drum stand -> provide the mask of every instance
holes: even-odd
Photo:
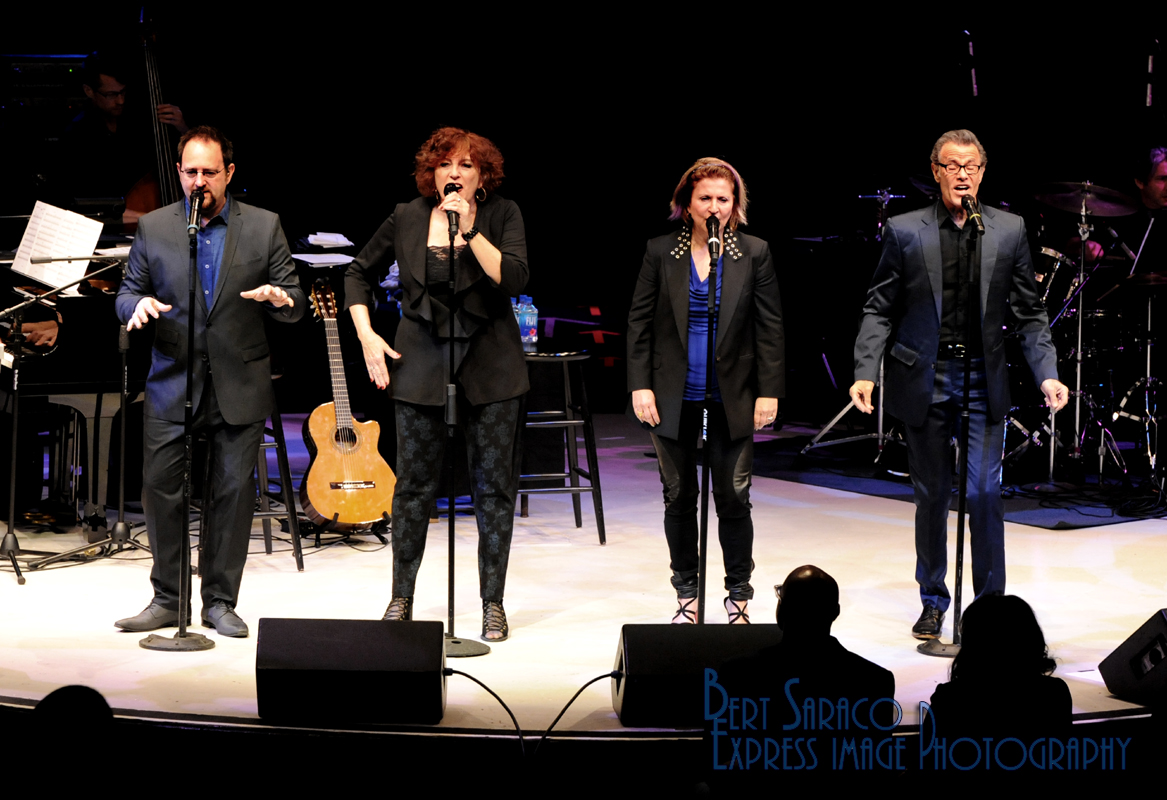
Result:
[[[824,447],[870,439],[875,439],[877,443],[877,454],[873,462],[878,463],[883,455],[887,443],[894,440],[895,436],[889,431],[885,432],[883,395],[884,377],[883,359],[881,357],[879,372],[879,389],[876,412],[877,428],[876,432],[825,441],[820,441],[855,405],[854,401],[849,402],[827,425],[822,428],[800,452],[799,456],[804,456],[812,449],[818,447]]]
[[[1126,393],[1112,416],[1112,420],[1117,421],[1121,416],[1143,425],[1146,453],[1153,477],[1157,484],[1162,482],[1162,477],[1159,473],[1157,458],[1158,426],[1157,403],[1157,389],[1161,381],[1152,375],[1152,352],[1154,348],[1152,326],[1152,296],[1147,297],[1147,326],[1145,375],[1139,378]],[[1141,393],[1143,397],[1143,407],[1141,415],[1126,410],[1126,405],[1131,398]]]
[[[1075,398],[1074,417],[1074,446],[1069,456],[1076,460],[1081,459],[1081,444],[1084,438],[1084,432],[1081,420],[1082,379],[1084,307],[1085,296],[1083,292],[1086,281],[1085,271],[1086,253],[1086,244],[1094,227],[1089,224],[1086,200],[1082,198],[1079,226],[1080,254],[1078,269],[1078,281],[1075,296],[1079,298],[1077,318],[1077,328],[1075,360],[1075,379],[1074,394]]]
[[[56,554],[52,552],[22,550],[15,533],[16,474],[17,470],[16,454],[19,426],[19,381],[21,357],[24,349],[22,326],[22,316],[24,309],[36,303],[41,303],[57,297],[63,291],[110,270],[120,267],[122,259],[115,256],[116,261],[74,281],[51,289],[41,294],[32,296],[27,300],[0,312],[0,320],[12,319],[9,346],[13,355],[11,395],[12,399],[12,421],[7,529],[0,545],[0,558],[7,559],[13,569],[19,585],[24,585],[26,581],[17,559],[22,558],[28,561],[30,570],[74,554]],[[41,258],[33,259],[34,263],[89,260],[108,261],[110,257],[78,256],[80,257]],[[94,545],[86,545],[80,550],[90,550]],[[123,365],[123,386],[125,377],[125,370]],[[126,540],[133,544],[127,535]]]
[[[883,455],[885,445],[894,438],[890,432],[884,433],[883,388],[884,378],[883,361],[881,357],[879,375],[879,399],[877,403],[877,432],[821,442],[822,438],[855,406],[853,401],[843,408],[812,440],[798,455],[803,456],[815,447],[823,447],[875,438],[877,442],[877,455],[873,462],[878,463]],[[858,195],[859,199],[874,199],[878,207],[876,241],[882,241],[882,234],[888,218],[888,205],[892,199],[903,199],[906,195],[892,194],[890,186],[873,194]],[[823,358],[829,374],[831,370],[824,354]],[[833,385],[834,379],[832,374],[831,379]]]

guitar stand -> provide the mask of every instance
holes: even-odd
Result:
[[[382,545],[388,545],[389,541],[385,535],[391,535],[391,518],[387,511],[383,511],[381,520],[376,521],[370,529],[358,531],[341,531],[338,527],[339,512],[333,514],[333,518],[322,524],[307,523],[315,526],[315,547],[319,548],[322,546],[321,535],[327,533],[335,533],[340,537],[330,544],[349,541],[357,534],[370,534],[376,537]]]

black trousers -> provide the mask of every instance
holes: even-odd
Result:
[[[210,376],[194,418],[193,433],[206,432],[209,445],[211,496],[204,498],[204,523],[200,571],[202,575],[201,595],[204,609],[217,600],[236,606],[249,543],[256,496],[254,473],[265,421],[239,426],[227,424],[221,415]],[[185,449],[183,424],[146,416],[144,423],[143,505],[153,561],[151,579],[155,593],[154,602],[166,609],[177,610],[179,602],[179,567],[184,528],[189,522],[181,516]]]
[[[751,584],[753,529],[750,513],[749,491],[752,477],[753,436],[730,441],[724,407],[719,403],[713,403],[710,415],[707,445],[710,449],[711,484],[718,522],[718,533],[726,572],[725,588],[733,600],[749,600],[754,596]],[[698,589],[699,539],[698,513],[699,492],[697,446],[702,426],[703,403],[684,401],[682,408],[679,440],[652,435],[658,458],[665,505],[664,527],[670,553],[673,585],[679,598],[696,597]]]
[[[511,543],[520,463],[518,428],[522,399],[516,398],[478,406],[462,405],[459,409],[466,441],[470,481],[479,533],[478,555],[481,599],[502,602]],[[413,597],[418,570],[424,554],[430,511],[438,490],[447,441],[444,407],[415,405],[398,401],[396,407],[398,454],[393,509],[393,597]]]

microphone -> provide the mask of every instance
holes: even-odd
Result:
[[[200,226],[199,221],[201,213],[204,196],[204,190],[196,188],[191,192],[190,199],[190,211],[188,219],[187,232],[188,236],[193,237],[197,235]]]
[[[985,231],[983,221],[979,211],[979,207],[974,199],[968,195],[964,195],[961,200],[962,206],[971,219],[975,224],[978,234],[983,235]]]
[[[449,231],[451,238],[458,234],[459,213],[450,209],[447,213],[449,222]],[[443,194],[448,195],[451,193],[459,191],[462,187],[456,183],[450,182],[444,187]]]
[[[711,263],[715,266],[720,254],[719,221],[716,216],[711,215],[706,221],[708,238],[708,245],[711,259]]]

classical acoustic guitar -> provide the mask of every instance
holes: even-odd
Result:
[[[381,523],[388,523],[396,479],[393,472],[378,452],[379,425],[376,421],[361,422],[354,420],[350,409],[337,323],[335,298],[330,285],[319,281],[312,289],[311,300],[316,316],[323,320],[326,331],[334,401],[318,406],[304,423],[303,438],[310,455],[310,464],[300,488],[301,503],[307,516],[317,524],[341,531],[369,530]]]

